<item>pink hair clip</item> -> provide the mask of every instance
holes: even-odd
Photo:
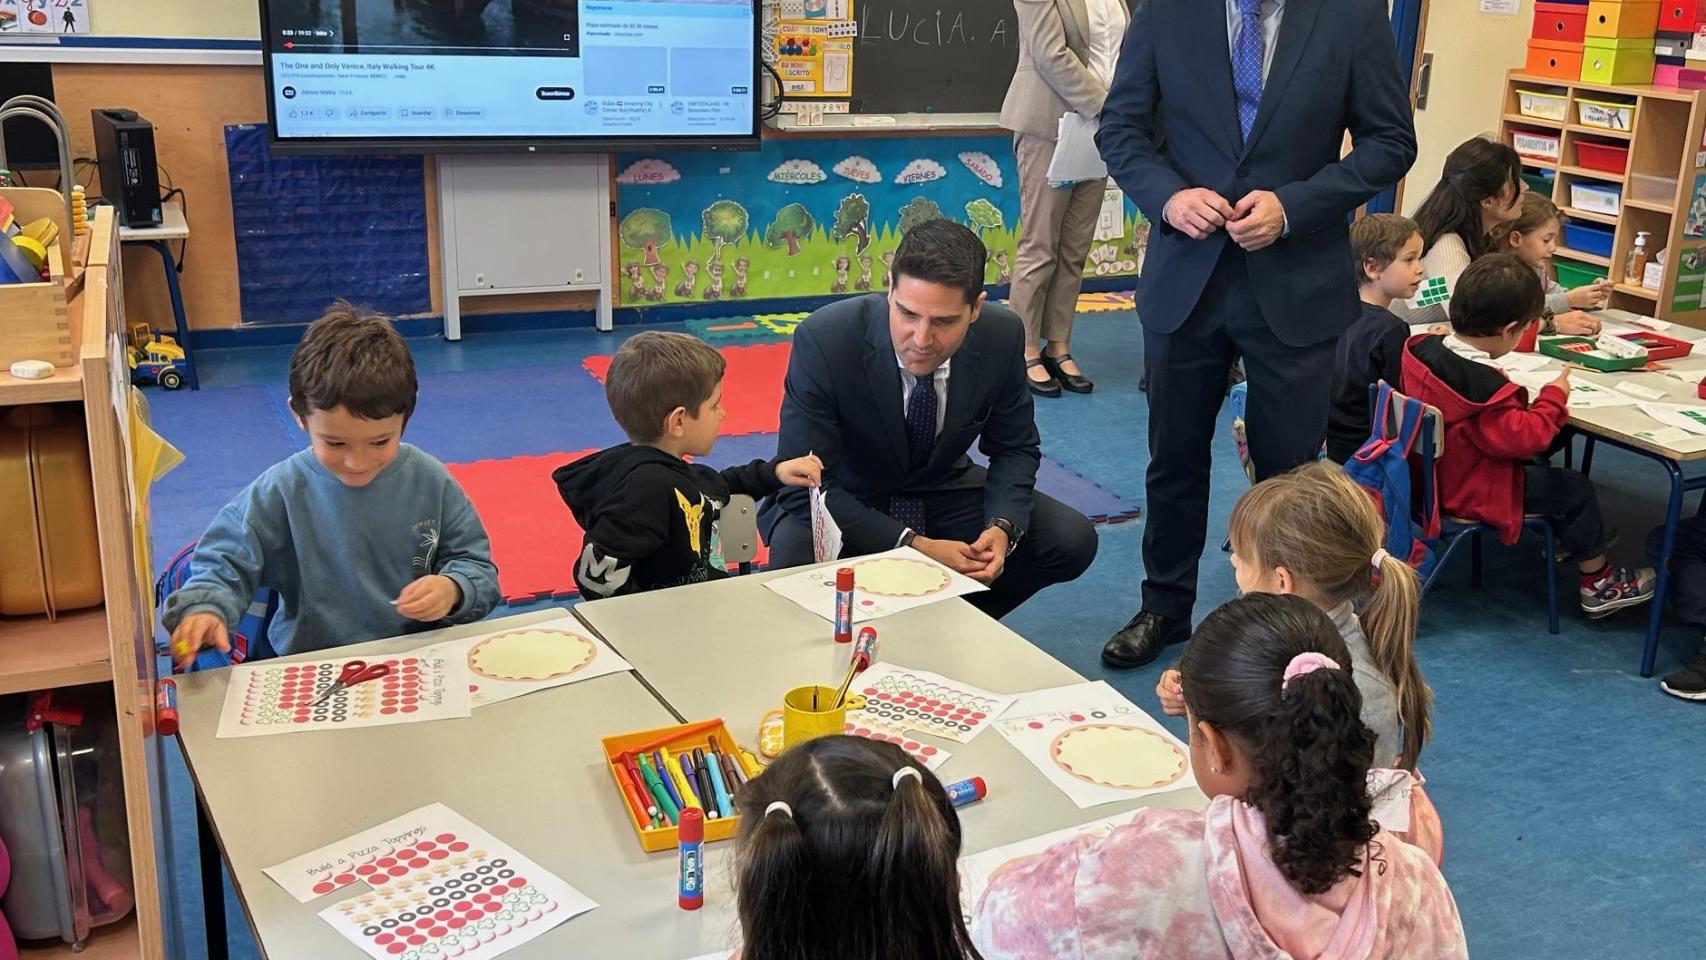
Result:
[[[1323,653],[1310,651],[1296,655],[1288,664],[1283,674],[1281,691],[1282,695],[1293,679],[1322,668],[1337,670],[1341,668],[1338,663]]]

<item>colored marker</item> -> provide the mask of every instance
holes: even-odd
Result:
[[[729,754],[725,753],[720,755],[724,776],[725,784],[731,789],[731,806],[732,808],[732,796],[742,781],[739,766]]]
[[[170,679],[163,679],[158,682],[156,702],[155,727],[159,734],[167,736],[175,735],[178,731],[179,725],[177,693],[175,681]]]
[[[704,813],[697,809],[689,809],[682,812],[678,833],[679,874],[678,905],[685,910],[697,910],[703,906],[703,866],[702,859],[704,832]]]
[[[679,763],[679,758],[671,754],[665,748],[662,752],[669,778],[674,782],[681,799],[685,801],[684,808],[691,807],[702,807],[696,793],[688,782]]]
[[[626,770],[619,766],[616,770],[616,778],[626,803],[630,806],[637,822],[642,821],[650,822],[651,816],[647,806],[636,792],[635,787]]]
[[[748,779],[756,777],[762,772],[762,768],[754,756],[744,748],[737,747],[738,754],[744,771]]]
[[[714,812],[716,817],[722,817],[721,805],[717,802],[715,789],[709,768],[711,764],[706,755],[707,751],[696,746],[693,750],[696,772],[701,782],[699,793],[706,810]]]
[[[715,802],[722,816],[727,817],[731,815],[731,809],[728,793],[723,779],[720,761],[716,753],[707,753],[707,764],[714,791]]]
[[[640,800],[648,818],[655,820],[659,812],[658,808],[631,757],[623,756],[623,769],[628,776],[637,796]]]
[[[643,753],[638,759],[642,777],[662,812],[671,824],[677,823],[679,818],[679,808],[674,805],[669,795],[647,757]]]
[[[853,607],[853,596],[855,584],[855,577],[852,567],[844,567],[837,570],[835,584],[835,604],[834,639],[836,643],[851,643],[853,639],[852,627]]]
[[[660,782],[676,807],[678,812],[686,807],[682,796],[668,773],[668,768],[664,765],[661,751],[654,753],[654,768],[658,774]]]
[[[982,799],[987,795],[987,788],[984,779],[980,777],[974,777],[948,785],[944,788],[953,806],[957,807],[964,806]]]

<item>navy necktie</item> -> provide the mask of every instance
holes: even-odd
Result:
[[[928,462],[934,447],[937,417],[937,397],[934,386],[934,372],[920,377],[913,377],[905,412],[905,421],[911,470],[918,470]],[[891,498],[889,512],[892,517],[922,536],[926,532],[926,521],[923,500],[916,496],[896,496]]]
[[[1264,54],[1264,41],[1260,8],[1261,0],[1237,0],[1241,24],[1233,50],[1232,64],[1238,115],[1243,139],[1248,140],[1259,109],[1263,88],[1262,65]]]

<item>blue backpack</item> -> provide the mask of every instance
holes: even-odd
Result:
[[[1384,381],[1371,386],[1371,435],[1343,468],[1348,476],[1371,495],[1387,524],[1385,548],[1391,556],[1402,558],[1425,579],[1438,561],[1431,544],[1440,536],[1440,515],[1437,493],[1429,483],[1427,501],[1419,504],[1413,494],[1410,458],[1423,428],[1426,405],[1420,400],[1400,396]],[[1399,403],[1397,428],[1392,427],[1392,405]]]
[[[224,667],[252,660],[269,659],[276,656],[267,638],[267,629],[279,606],[279,598],[275,591],[263,588],[258,591],[230,636],[232,649],[229,655],[213,649],[202,650],[188,669],[193,672]],[[167,563],[155,586],[155,608],[162,611],[167,597],[181,587],[191,576],[191,564],[197,543],[192,542],[175,553]],[[169,643],[159,643],[159,653],[169,656]]]

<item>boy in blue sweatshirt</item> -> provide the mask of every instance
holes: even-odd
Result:
[[[497,577],[484,527],[464,492],[440,462],[400,439],[416,403],[417,379],[409,347],[384,317],[362,313],[341,300],[309,328],[292,357],[289,373],[290,405],[311,446],[272,467],[222,509],[196,546],[189,580],[168,599],[163,619],[178,666],[187,666],[204,646],[230,651],[229,633],[260,586],[278,591],[281,605],[268,630],[271,645],[281,655],[336,647],[484,617],[499,603]]]

